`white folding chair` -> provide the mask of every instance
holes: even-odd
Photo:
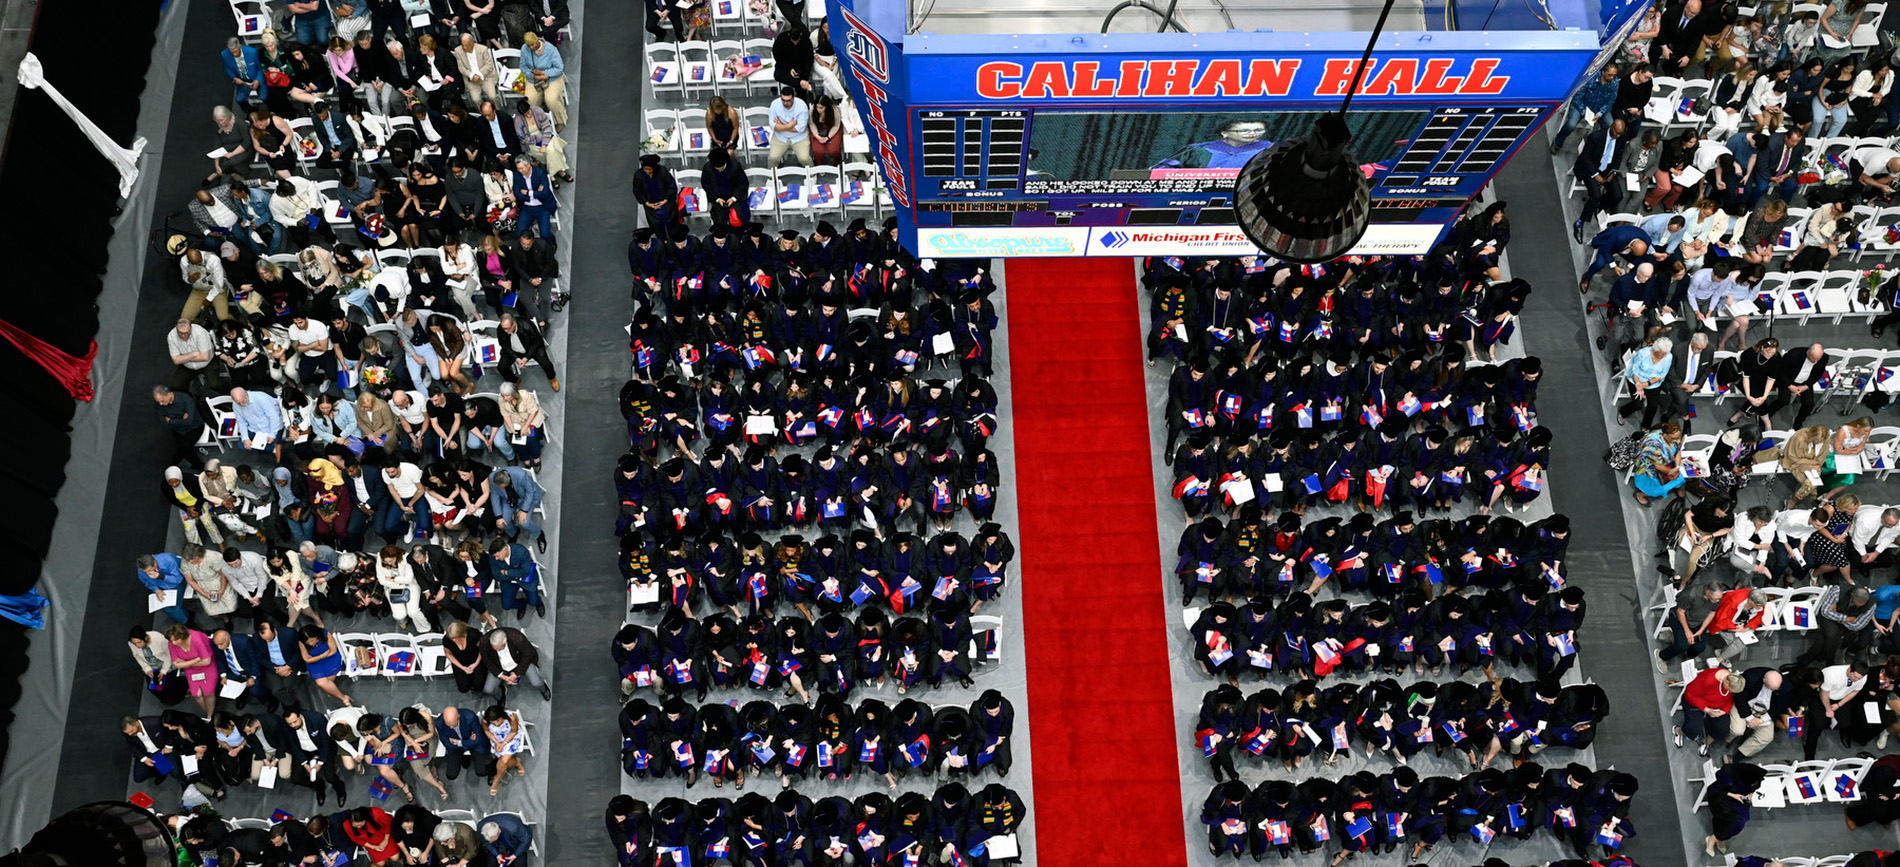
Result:
[[[1876,373],[1886,361],[1887,353],[1882,350],[1848,350],[1841,353],[1839,360],[1830,365],[1827,375],[1830,381],[1827,399],[1838,399],[1844,402],[1857,401],[1873,387]]]
[[[1834,324],[1840,324],[1846,315],[1854,311],[1852,299],[1856,285],[1860,279],[1860,272],[1853,270],[1834,270],[1825,272],[1815,291],[1815,305],[1817,314],[1831,317]]]
[[[1891,262],[1896,254],[1900,252],[1900,242],[1889,242],[1886,236],[1888,228],[1900,223],[1900,207],[1887,207],[1876,210],[1873,216],[1860,224],[1860,249],[1855,252],[1853,261],[1858,262],[1869,256],[1878,256],[1884,261]]]
[[[382,674],[382,659],[379,646],[374,635],[367,633],[335,633],[339,646],[336,651],[343,656],[344,667],[342,672],[352,679]],[[374,659],[366,666],[357,653],[360,648],[369,648]]]
[[[672,109],[648,109],[644,112],[646,124],[645,140],[660,146],[647,151],[665,157],[678,156],[682,143],[682,134],[680,128],[680,112]]]
[[[1874,760],[1861,757],[1836,759],[1824,777],[1825,790],[1823,794],[1827,801],[1838,803],[1851,803],[1860,800],[1861,794],[1859,784]],[[1857,706],[1853,712],[1860,712]]]
[[[521,69],[520,50],[513,48],[499,48],[492,51],[498,73],[497,90],[505,97],[518,97],[523,96],[514,90],[515,83],[525,75]]]
[[[807,177],[809,186],[807,197],[813,217],[819,217],[828,213],[842,215],[843,211],[841,184],[842,173],[838,167],[819,165],[808,170]]]
[[[229,5],[235,21],[237,35],[248,44],[261,44],[263,32],[272,28],[272,19],[266,4],[260,0],[230,0]]]
[[[443,644],[444,638],[443,633],[426,633],[414,636],[413,642],[417,653],[417,672],[424,680],[453,674],[447,653]]]
[[[1857,50],[1874,48],[1878,46],[1880,27],[1884,20],[1884,14],[1888,4],[1884,3],[1868,3],[1862,10],[1860,23],[1849,36],[1849,43]]]
[[[697,94],[710,94],[716,90],[716,77],[711,44],[704,40],[681,42],[677,48],[684,95],[690,100]]]
[[[843,165],[839,199],[846,217],[855,212],[865,212],[872,216],[877,214],[876,190],[878,185],[878,171],[875,164],[867,162],[848,162]]]
[[[1000,616],[986,615],[974,615],[969,618],[972,631],[972,638],[970,650],[971,656],[980,662],[1001,660],[1002,656],[1003,620]],[[989,633],[991,637],[991,647],[986,650],[983,646],[985,642],[983,638],[984,633]]]
[[[744,56],[756,56],[760,59],[761,67],[750,74],[747,79],[749,92],[756,93],[762,91],[769,94],[776,93],[775,64],[772,39],[760,38],[750,38],[743,41]],[[748,14],[748,23],[752,20]]]
[[[738,95],[749,92],[749,84],[746,78],[737,75],[737,65],[744,52],[743,43],[735,38],[724,40],[715,40],[710,43],[715,73],[714,78],[717,91],[722,94]],[[737,0],[714,0],[715,7],[721,2],[737,2]],[[714,30],[718,29],[716,20]]]
[[[1790,207],[1788,211],[1789,221],[1781,236],[1775,239],[1772,248],[1774,254],[1778,256],[1791,255],[1801,244],[1807,218],[1811,215],[1812,209]]]
[[[1810,760],[1797,763],[1794,767],[1794,773],[1787,778],[1786,788],[1787,800],[1790,805],[1819,803],[1825,800],[1826,774],[1832,764],[1832,760]]]
[[[760,168],[750,168],[746,170],[750,211],[755,215],[766,213],[777,215],[779,187],[771,170]]]
[[[524,825],[532,829],[536,828],[536,824],[525,821],[519,812],[508,811],[499,811],[489,816],[500,815],[507,815],[513,817]],[[536,833],[531,835],[530,842],[530,852],[538,855],[538,848],[533,840],[541,835]]]
[[[679,127],[680,133],[680,157],[682,165],[696,165],[708,155],[713,146],[713,138],[702,117],[691,113],[682,113]]]
[[[421,673],[421,656],[413,636],[401,633],[381,633],[376,636],[378,656],[382,666],[382,674],[392,681],[399,678],[416,677]]]
[[[683,169],[674,173],[677,185],[688,208],[685,216],[690,220],[702,218],[710,220],[708,200],[703,187],[702,171],[695,169]]]
[[[809,200],[809,173],[807,169],[787,166],[776,170],[776,180],[778,185],[777,208],[779,217],[783,219],[793,216],[806,216],[811,214],[812,210]]]
[[[466,332],[470,339],[470,348],[475,362],[485,368],[496,368],[500,362],[499,322],[494,320],[477,320],[468,324]]]
[[[736,32],[743,34],[745,30],[745,25],[743,8],[745,4],[744,0],[712,0],[711,7],[713,32],[718,33]]]
[[[235,829],[252,829],[268,831],[272,825],[271,820],[266,818],[250,817],[242,817],[229,820]]]
[[[1714,82],[1707,79],[1685,80],[1673,95],[1674,105],[1670,119],[1664,126],[1665,136],[1675,130],[1691,127],[1700,127],[1707,118],[1708,110],[1693,110],[1693,101],[1698,100],[1708,95]],[[1684,107],[1690,107],[1690,111],[1684,111]]]
[[[210,425],[220,446],[227,447],[237,442],[239,438],[237,430],[234,400],[227,395],[218,395],[205,398],[205,403],[211,416]]]
[[[644,49],[646,63],[647,83],[650,92],[656,96],[663,93],[684,94],[679,50],[675,45],[666,43],[648,43]]]
[[[762,165],[770,150],[772,129],[769,107],[748,107],[742,113],[745,126],[744,144],[749,154],[753,157],[751,161]]]
[[[1878,473],[1878,478],[1884,480],[1894,471],[1896,448],[1900,448],[1900,426],[1877,426],[1870,432],[1868,445],[1864,453],[1867,472]]]

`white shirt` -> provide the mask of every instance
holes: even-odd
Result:
[[[1747,516],[1745,512],[1739,512],[1736,517],[1730,536],[1731,542],[1739,548],[1757,549],[1766,547],[1774,537],[1776,527],[1773,519],[1758,529],[1754,521]]]
[[[1862,173],[1874,177],[1882,177],[1892,174],[1887,167],[1890,161],[1900,157],[1900,152],[1883,146],[1875,145],[1858,149],[1852,153],[1852,159],[1860,163]]]
[[[402,462],[397,465],[398,474],[392,478],[385,473],[384,480],[389,489],[399,497],[405,500],[415,496],[422,475],[420,469],[414,463]]]
[[[1826,694],[1829,701],[1839,702],[1860,689],[1867,683],[1867,676],[1863,675],[1850,679],[1849,666],[1845,664],[1826,666],[1822,670],[1823,681],[1820,687]]]
[[[1850,534],[1855,549],[1861,553],[1870,553],[1884,550],[1892,546],[1900,535],[1900,526],[1886,527],[1882,525],[1882,517],[1887,507],[1876,505],[1863,505],[1856,511]]]
[[[206,213],[212,220],[220,226],[227,228],[235,227],[240,221],[239,216],[229,207],[214,197],[211,204],[206,207]]]
[[[1815,529],[1809,522],[1810,509],[1791,509],[1779,512],[1775,515],[1773,527],[1776,538],[1789,543],[1791,547],[1796,547],[1814,533]]]
[[[299,345],[313,343],[329,339],[330,329],[316,318],[305,319],[306,325],[300,328],[293,323],[288,330],[288,336],[292,343]],[[310,349],[301,353],[307,357],[318,357],[330,351],[326,349]]]
[[[420,425],[426,423],[426,405],[421,393],[412,391],[406,393],[409,397],[409,407],[397,406],[393,399],[389,401],[392,412],[402,421],[414,425]]]

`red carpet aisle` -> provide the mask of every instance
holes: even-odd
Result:
[[[1123,863],[1184,865],[1181,785],[1177,769],[1164,602],[1154,569],[1159,560],[1143,366],[1134,273],[1126,259],[1013,260],[1008,266],[1011,367],[1019,498],[1024,631],[1031,707],[1038,863],[1050,867]]]

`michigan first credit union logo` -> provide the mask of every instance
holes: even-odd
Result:
[[[1128,243],[1129,237],[1126,232],[1116,231],[1111,231],[1102,235],[1100,241],[1105,248],[1113,249],[1121,247]]]
[[[860,20],[848,9],[841,10],[849,26],[846,39],[849,58],[855,62],[860,69],[879,82],[889,82],[889,59],[885,43],[871,28]]]

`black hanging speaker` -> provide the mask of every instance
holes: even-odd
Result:
[[[1365,233],[1369,216],[1369,187],[1364,174],[1348,149],[1352,136],[1341,114],[1323,114],[1316,122],[1312,136],[1283,139],[1251,158],[1236,178],[1234,203],[1237,222],[1250,241],[1270,255],[1283,260],[1307,264],[1325,262],[1346,254]]]

